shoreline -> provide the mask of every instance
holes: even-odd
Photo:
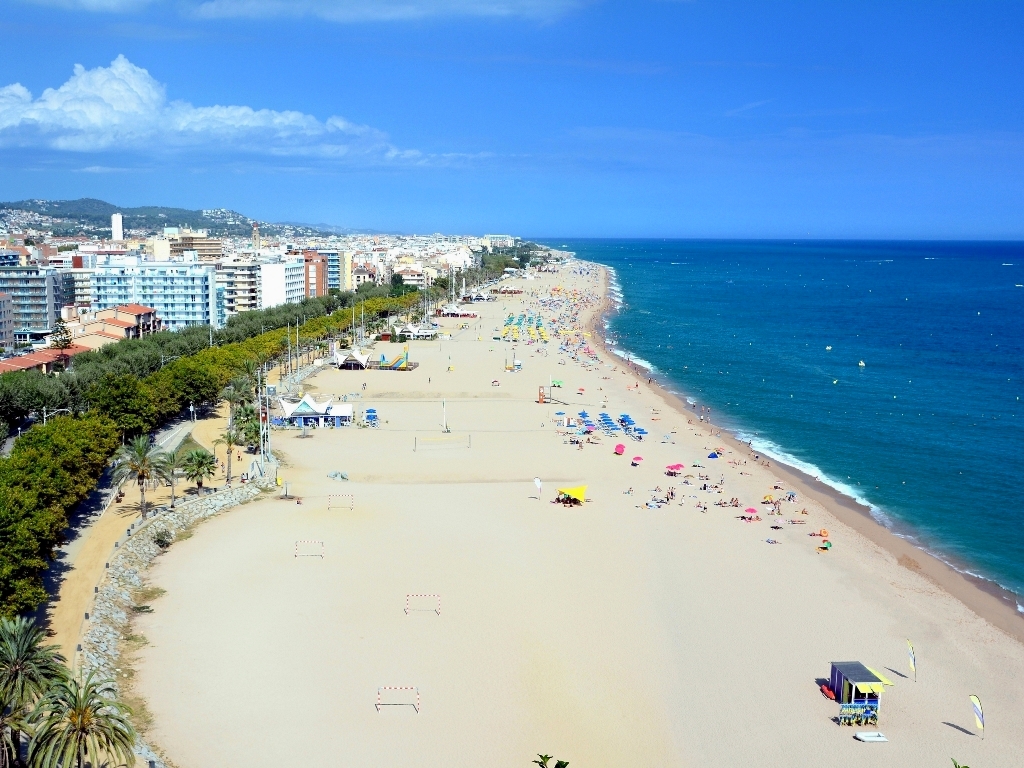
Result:
[[[869,507],[798,468],[772,457],[773,464],[768,468],[782,480],[796,487],[801,494],[817,502],[839,521],[892,556],[898,564],[926,578],[940,589],[960,602],[982,619],[1024,644],[1024,614],[1019,609],[1018,595],[993,581],[956,568],[928,550],[891,530],[875,519]],[[601,263],[578,259],[599,268],[601,299],[595,313],[586,325],[595,345],[611,360],[618,360],[636,370],[636,364],[612,351],[606,342],[605,323],[618,308],[611,297],[610,268]],[[690,412],[684,395],[672,393],[655,372],[647,370],[645,374],[651,380],[648,386],[666,405],[683,416]],[[736,436],[730,428],[712,424],[710,434],[714,434],[735,450],[753,455],[754,451]]]

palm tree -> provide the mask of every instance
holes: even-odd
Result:
[[[254,359],[245,359],[239,367],[239,374],[235,381],[245,381],[246,389],[250,392],[254,392],[258,389],[261,369],[260,363]]]
[[[242,436],[245,443],[251,445],[259,442],[260,432],[260,427],[259,414],[255,406],[249,403],[240,406],[236,411],[235,420],[235,428]]]
[[[241,434],[235,429],[230,427],[222,436],[214,441],[214,446],[224,444],[227,450],[226,478],[226,482],[230,483],[231,479],[232,457],[232,452],[235,447],[242,444],[243,438]]]
[[[180,448],[166,454],[166,459],[167,479],[171,489],[171,508],[175,507],[175,500],[176,474],[179,469],[183,469],[185,460],[188,453]]]
[[[227,427],[229,430],[234,423],[234,414],[244,402],[247,402],[252,399],[252,389],[249,389],[247,382],[243,379],[235,379],[220,392],[221,398],[227,401]]]
[[[97,681],[92,672],[85,679],[69,678],[56,682],[40,701],[35,714],[37,726],[29,747],[29,763],[35,768],[83,768],[87,763],[92,766],[123,765],[134,765],[135,758],[133,750],[136,738],[135,731],[128,719],[132,711],[116,700],[116,692],[111,681]],[[112,758],[116,763],[109,762],[106,758]]]
[[[45,645],[45,632],[32,621],[23,617],[0,619],[0,714],[3,718],[3,743],[0,747],[0,766],[4,766],[8,748],[16,761],[20,751],[21,734],[24,730],[24,720],[31,708],[53,682],[66,677],[65,659],[59,652],[59,647],[55,645]]]
[[[28,726],[23,712],[10,707],[0,708],[0,768],[11,768],[16,765],[20,752],[20,733],[26,731]]]
[[[216,470],[216,459],[211,453],[202,449],[197,449],[185,454],[182,466],[187,479],[196,483],[198,492],[203,488],[203,480],[207,477],[214,477]]]
[[[139,488],[142,517],[146,518],[145,487],[147,482],[160,479],[166,479],[169,475],[167,454],[151,443],[147,435],[140,435],[119,449],[114,458],[115,468],[113,474],[113,483],[119,483],[129,480],[136,482]]]

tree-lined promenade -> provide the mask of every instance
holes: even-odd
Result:
[[[16,440],[10,456],[0,460],[0,615],[12,616],[33,610],[48,598],[41,578],[61,541],[70,511],[94,489],[117,448],[194,408],[216,403],[224,392],[252,386],[238,383],[260,366],[283,357],[298,334],[299,344],[312,346],[349,331],[353,318],[375,320],[390,313],[407,311],[423,298],[414,292],[398,297],[380,296],[353,303],[353,294],[336,295],[238,316],[215,336],[211,347],[209,328],[198,328],[129,340],[78,356],[73,370],[54,375],[16,373],[0,376],[0,417],[13,423],[36,411],[68,408],[72,413],[38,423]],[[241,411],[243,419],[231,425],[229,440],[236,445],[246,438],[256,411]],[[181,457],[185,473],[201,481],[209,459]],[[171,474],[154,467],[153,480]]]

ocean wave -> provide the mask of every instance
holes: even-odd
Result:
[[[815,465],[797,458],[769,439],[737,430],[734,436],[743,442],[748,442],[753,450],[769,458],[797,469],[868,508],[873,519],[896,536],[906,541],[919,550],[933,557],[955,571],[996,585],[1012,594],[1016,594],[1012,588],[992,578],[951,561],[949,557],[942,552],[924,544],[913,535],[899,529],[897,522],[882,509],[859,494],[856,489],[845,483],[830,478]],[[1024,613],[1024,606],[1016,602],[1017,611]],[[692,404],[688,397],[687,402]]]
[[[769,439],[742,431],[735,431],[737,439],[749,443],[752,449],[770,458],[795,468],[819,481],[868,508],[873,518],[880,524],[892,531],[893,521],[882,509],[865,498],[852,486],[829,477],[818,467],[793,455]]]
[[[617,356],[629,362],[645,369],[653,373],[658,372],[657,368],[650,362],[638,357],[627,351],[619,348],[612,348],[611,352]]]

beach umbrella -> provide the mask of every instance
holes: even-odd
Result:
[[[755,514],[759,511],[754,508],[746,508],[744,511],[749,514]]]
[[[684,475],[684,478],[687,478],[691,479],[695,477],[695,476],[691,474],[688,474]]]
[[[614,451],[616,455],[622,455],[624,454],[625,446],[622,444],[617,444],[615,447]]]
[[[633,457],[632,461],[638,463],[643,461],[643,457],[637,456]]]
[[[716,452],[713,452],[708,455],[708,458],[712,459],[716,459],[720,457],[718,455]]]
[[[763,497],[763,501],[765,501],[770,502],[774,500],[772,495],[768,494]]]
[[[576,486],[578,487],[566,488],[561,488],[557,489],[557,493],[577,500],[583,503],[585,500],[585,494],[588,486]]]
[[[560,412],[555,412],[555,416],[556,415],[560,416],[565,415],[565,412],[559,411]]]

